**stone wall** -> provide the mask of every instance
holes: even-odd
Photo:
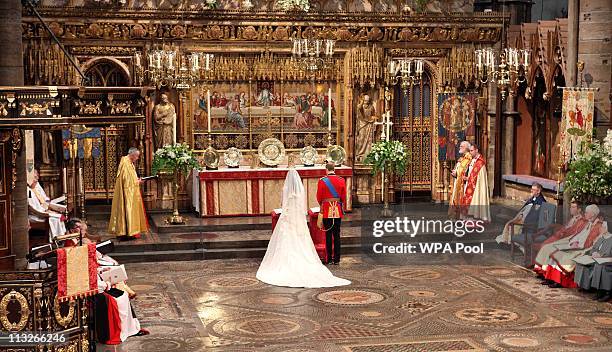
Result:
[[[596,87],[600,89],[595,96],[595,120],[598,127],[598,135],[602,136],[605,130],[610,127],[610,116],[612,67],[612,27],[609,22],[612,15],[612,0],[582,0],[580,4],[578,48],[578,60],[585,62],[585,68],[582,74],[585,86]],[[578,85],[581,80],[579,72]]]

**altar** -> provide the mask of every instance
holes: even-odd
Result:
[[[289,169],[285,167],[252,169],[247,166],[234,169],[227,168],[216,170],[204,170],[199,172],[195,179],[194,188],[194,205],[202,217],[211,216],[235,216],[268,215],[275,209],[281,207],[282,191],[285,178]],[[302,179],[307,196],[307,208],[319,206],[316,199],[316,192],[318,180],[326,175],[325,166],[304,167],[296,166],[295,168]],[[347,212],[352,210],[351,194],[352,182],[352,169],[346,166],[336,167],[336,174],[346,179],[347,201],[345,208]]]

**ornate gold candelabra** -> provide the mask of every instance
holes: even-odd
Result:
[[[184,218],[179,214],[178,205],[178,190],[179,186],[178,179],[180,173],[178,170],[174,170],[173,175],[173,212],[172,216],[167,219],[168,223],[175,225],[181,224],[185,224]]]

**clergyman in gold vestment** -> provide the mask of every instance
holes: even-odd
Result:
[[[451,181],[452,187],[449,199],[449,207],[448,214],[454,218],[459,218],[461,201],[463,194],[463,176],[468,168],[472,158],[470,152],[469,154],[470,143],[466,141],[462,141],[460,144],[459,151],[462,156],[458,159],[455,167],[451,173],[455,181]]]
[[[148,225],[139,185],[143,182],[138,178],[134,164],[138,159],[141,153],[135,148],[130,148],[127,155],[122,158],[118,170],[115,186],[110,219],[108,227],[108,232],[122,238],[138,238],[142,232],[148,232]]]

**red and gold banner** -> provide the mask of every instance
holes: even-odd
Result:
[[[73,299],[79,297],[84,297],[96,294],[98,292],[97,279],[97,271],[96,246],[94,242],[83,246],[61,248],[57,250],[58,299],[61,301]]]
[[[560,142],[560,153],[563,163],[571,161],[582,148],[582,143],[590,141],[592,137],[594,114],[594,90],[587,88],[575,88],[565,87],[563,93],[562,116]]]

